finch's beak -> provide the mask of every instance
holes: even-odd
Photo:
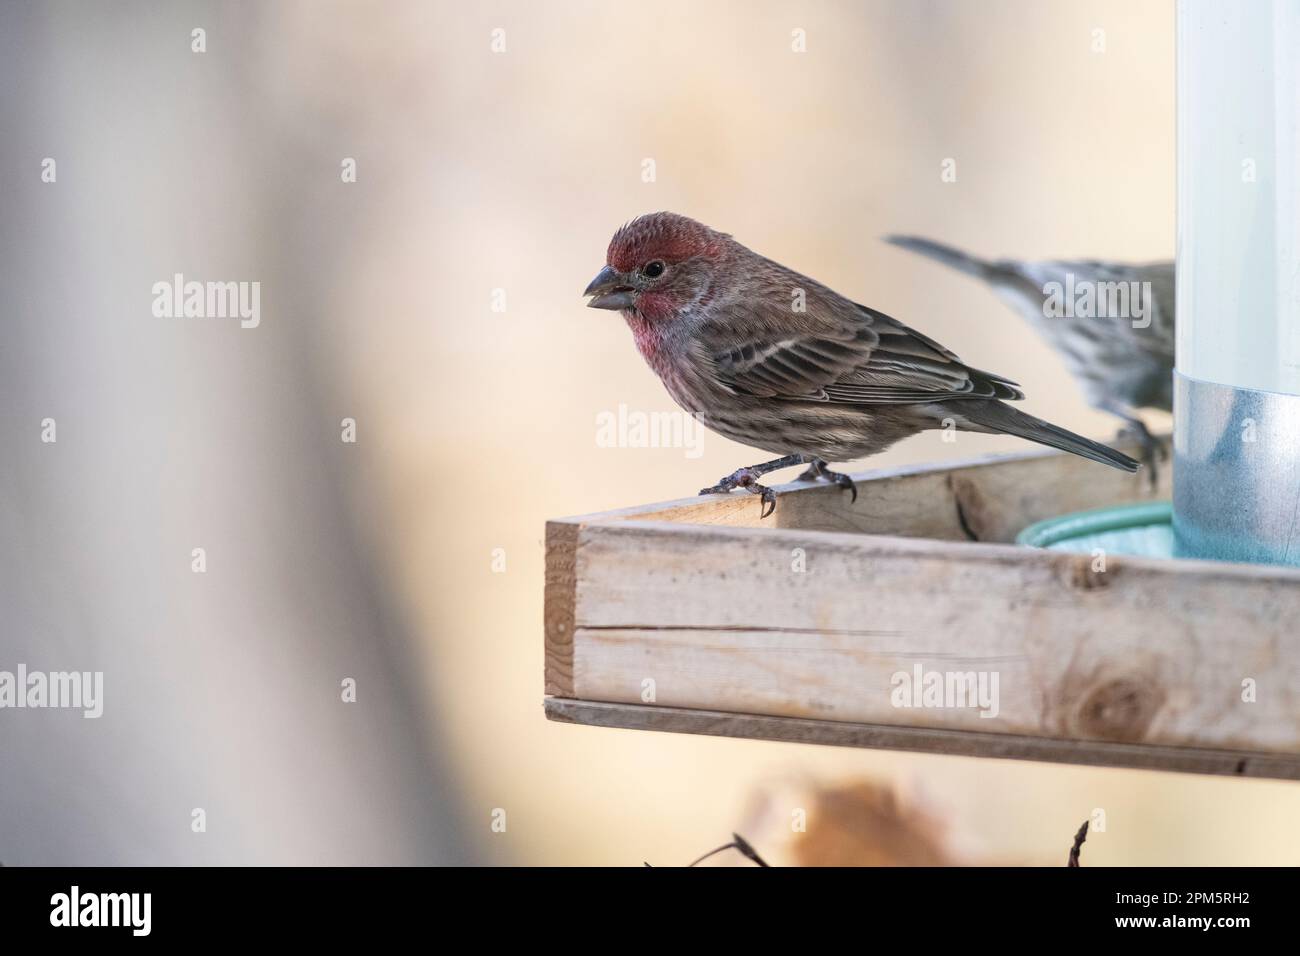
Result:
[[[601,270],[584,291],[584,296],[594,296],[588,303],[588,307],[612,310],[629,309],[634,306],[635,291],[622,274],[608,264]]]

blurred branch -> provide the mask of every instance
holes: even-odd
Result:
[[[1073,844],[1069,854],[1067,867],[1080,867],[1080,854],[1081,848],[1086,839],[1089,827],[1089,823],[1086,819],[1075,835]]]
[[[710,851],[689,864],[688,868],[692,867],[717,854],[729,849],[735,849],[748,859],[762,867],[770,866],[745,839],[738,834],[732,833],[733,841]],[[645,862],[645,867],[652,867],[649,863]]]

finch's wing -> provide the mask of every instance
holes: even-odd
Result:
[[[734,390],[755,396],[790,398],[844,404],[878,404],[927,402],[963,398],[1023,398],[1015,383],[965,366],[952,351],[885,314],[838,298],[833,302],[809,303],[808,312],[799,313],[796,327],[788,312],[761,315],[749,310],[729,313],[712,322],[701,338],[720,380]]]

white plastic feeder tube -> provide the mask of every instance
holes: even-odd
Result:
[[[1179,0],[1177,11],[1177,344],[1175,386],[1174,531],[1179,555],[1233,560],[1300,564],[1300,0]]]

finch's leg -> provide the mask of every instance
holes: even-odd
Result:
[[[1158,482],[1158,461],[1168,458],[1168,451],[1150,432],[1142,421],[1130,409],[1118,404],[1103,404],[1102,408],[1124,420],[1124,424],[1119,433],[1121,437],[1132,436],[1142,449],[1139,457],[1143,464],[1147,468],[1150,486],[1154,489]]]
[[[760,464],[739,469],[723,479],[717,485],[700,490],[700,495],[728,493],[739,486],[762,497],[760,518],[765,518],[774,512],[776,504],[776,496],[773,490],[759,483],[757,479],[766,473],[795,465],[808,463],[812,459],[803,455],[793,455]]]
[[[825,459],[813,458],[808,468],[798,476],[798,480],[804,481],[823,480],[833,482],[842,488],[850,491],[852,496],[851,502],[856,502],[857,493],[855,484],[849,475],[832,471],[828,468]]]

